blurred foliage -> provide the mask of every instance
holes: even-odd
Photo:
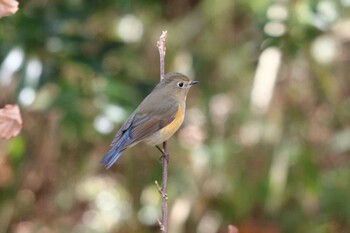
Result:
[[[162,179],[158,150],[142,144],[126,151],[118,163],[108,171],[98,162],[106,152],[118,127],[159,80],[159,58],[155,44],[162,30],[168,30],[166,71],[181,71],[201,83],[189,92],[185,124],[169,142],[171,155],[169,178],[170,232],[192,232],[205,233],[226,232],[228,224],[234,224],[242,232],[350,232],[350,158],[350,57],[350,2],[346,0],[253,1],[233,0],[102,1],[51,1],[29,0],[21,3],[18,14],[0,19],[0,105],[19,102],[22,109],[24,128],[20,136],[9,141],[0,140],[0,232],[157,232],[159,228],[156,220],[160,212],[160,198],[153,181]],[[273,66],[278,68],[276,79],[271,81],[273,74]],[[263,83],[257,84],[258,75],[262,70]],[[254,92],[260,88],[266,88],[254,99]]]

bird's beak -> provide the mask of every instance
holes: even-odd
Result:
[[[196,80],[190,82],[190,84],[191,86],[198,83],[200,81],[194,81]]]

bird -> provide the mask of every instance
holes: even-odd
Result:
[[[144,98],[144,99],[124,123],[116,134],[110,146],[111,148],[106,155],[102,158],[101,162],[107,170],[113,165],[125,150],[138,144],[139,142],[144,141],[149,145],[156,146],[168,140],[180,127],[184,121],[187,95],[189,90],[193,85],[198,83],[198,81],[192,80],[183,74],[176,72],[170,72],[165,75],[163,79],[159,82],[150,94]]]

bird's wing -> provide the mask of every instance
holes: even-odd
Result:
[[[134,118],[135,114],[135,111],[134,114],[133,112],[119,130],[116,134],[116,135],[113,140],[110,146],[112,147],[116,144],[117,144],[120,139],[121,139],[123,135],[130,127]]]
[[[147,111],[143,110],[142,106],[131,115],[118,132],[111,145],[112,146],[118,143],[121,138],[122,138],[126,131],[129,131],[129,139],[122,143],[120,150],[124,150],[131,145],[140,141],[151,135],[164,127],[173,121],[178,110],[178,105],[174,100],[173,104],[168,102],[167,107],[161,106],[156,104],[151,107],[151,109],[149,105]]]

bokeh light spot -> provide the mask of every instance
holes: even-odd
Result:
[[[139,18],[133,15],[125,15],[119,22],[116,28],[116,32],[119,37],[125,42],[130,43],[138,42],[142,38],[143,32],[143,25]]]

